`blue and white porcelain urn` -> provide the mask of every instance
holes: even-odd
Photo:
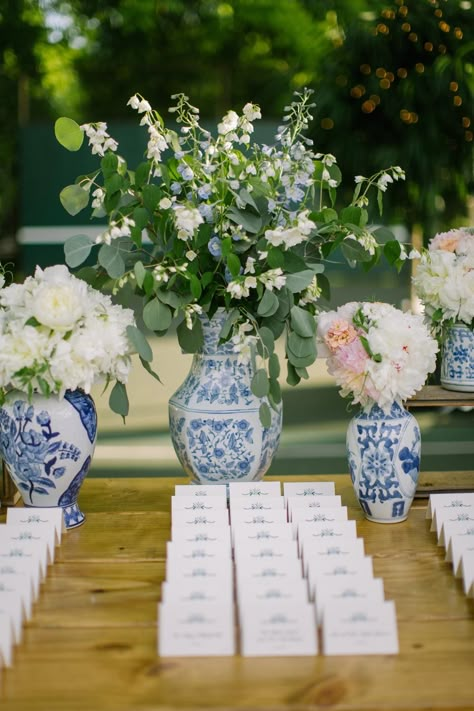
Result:
[[[352,482],[357,498],[366,518],[377,523],[397,523],[406,519],[415,494],[419,475],[421,440],[419,427],[415,417],[398,403],[393,403],[388,414],[377,405],[373,405],[370,411],[362,411],[350,421],[347,433],[347,455]]]
[[[467,326],[462,324],[456,324],[446,329],[441,352],[441,372],[440,381],[443,388],[455,391],[468,392],[474,392],[474,331]]]
[[[272,413],[271,427],[265,428],[260,422],[259,411],[262,400],[252,394],[250,387],[253,371],[250,363],[240,362],[231,342],[219,345],[219,335],[227,315],[224,311],[218,311],[210,321],[206,317],[202,319],[204,338],[202,351],[194,356],[190,371],[183,383],[171,397],[169,403],[169,417],[171,438],[180,463],[194,484],[217,484],[232,481],[258,481],[263,477],[270,465],[278,447],[282,423],[282,407]]]
[[[22,496],[25,506],[38,507],[62,507],[66,528],[73,528],[83,524],[85,517],[77,503],[80,488],[90,466],[95,448],[97,431],[97,417],[94,402],[90,396],[81,391],[67,391],[61,401],[57,396],[45,397],[35,393],[29,400],[23,392],[11,391],[0,409],[0,451],[10,475]]]

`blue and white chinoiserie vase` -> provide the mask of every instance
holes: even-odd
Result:
[[[442,345],[441,367],[441,374],[440,381],[443,388],[455,391],[470,392],[474,392],[474,331],[462,324],[456,324],[446,329],[445,337]]]
[[[347,451],[350,474],[356,495],[366,518],[377,523],[397,523],[406,519],[414,497],[419,475],[421,440],[419,427],[415,417],[400,405],[395,402],[388,413],[383,411],[378,405],[373,405],[369,412],[362,411],[350,421],[347,433]]]
[[[183,383],[171,397],[169,403],[170,434],[178,459],[193,484],[216,484],[234,481],[259,481],[268,469],[279,444],[282,422],[282,407],[272,413],[271,427],[266,428],[260,423],[259,410],[262,400],[254,396],[250,388],[253,372],[251,363],[240,363],[231,343],[218,344],[220,332],[227,316],[226,312],[218,311],[210,322],[206,317],[202,319],[204,334],[204,343],[201,353],[194,355],[190,371]]]
[[[29,401],[25,394],[17,391],[10,392],[0,410],[0,453],[4,460],[10,475],[22,496],[25,506],[40,507],[62,507],[66,528],[74,528],[82,524],[85,518],[77,503],[80,488],[91,464],[96,442],[97,418],[95,406],[91,397],[80,390],[67,391],[63,399],[53,396],[48,398],[35,393]]]

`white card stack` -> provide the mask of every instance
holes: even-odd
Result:
[[[167,545],[166,581],[162,585],[158,647],[161,656],[196,656],[231,655],[235,653],[234,618],[238,623],[241,656],[312,656],[318,653],[318,629],[320,625],[324,654],[393,654],[398,652],[398,638],[394,603],[385,601],[382,580],[374,577],[371,558],[365,555],[363,540],[358,538],[355,521],[349,519],[332,482],[316,483],[311,482],[285,483],[282,495],[280,482],[230,483],[226,485],[176,487],[171,505],[172,515],[171,540]]]
[[[23,623],[31,619],[33,605],[39,595],[40,585],[47,573],[48,565],[54,561],[56,545],[60,545],[63,526],[62,508],[9,508],[7,514],[6,524],[0,524],[0,666],[10,667],[13,662],[13,647],[20,643],[22,638]]]
[[[474,597],[474,492],[454,492],[456,493],[430,494],[426,517],[431,520],[430,530],[436,532],[439,546],[444,546],[446,553],[446,560],[452,564],[453,575],[462,579],[464,593],[470,597]]]

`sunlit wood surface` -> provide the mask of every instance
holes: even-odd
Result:
[[[416,499],[407,521],[393,526],[366,522],[357,506],[348,475],[332,477],[364,541],[367,554],[372,555],[375,575],[383,578],[386,598],[396,600],[400,649],[398,656],[256,658],[159,658],[157,654],[157,604],[165,569],[165,544],[170,532],[170,498],[178,479],[88,479],[79,500],[88,518],[83,527],[66,534],[55,564],[51,566],[32,620],[25,628],[24,641],[15,651],[13,668],[2,673],[0,711],[136,710],[195,709],[341,710],[474,709],[474,628],[473,601],[466,599],[425,519],[427,499]],[[422,476],[421,487],[450,488],[472,482],[472,473],[429,473]],[[290,477],[294,480],[311,480],[311,477]],[[321,482],[331,477],[312,477]]]

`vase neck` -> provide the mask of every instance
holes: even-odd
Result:
[[[223,344],[219,344],[220,333],[227,318],[228,314],[224,309],[218,309],[210,320],[205,313],[200,318],[203,329],[204,342],[200,354],[206,356],[222,356],[235,355],[232,342],[227,342]]]

